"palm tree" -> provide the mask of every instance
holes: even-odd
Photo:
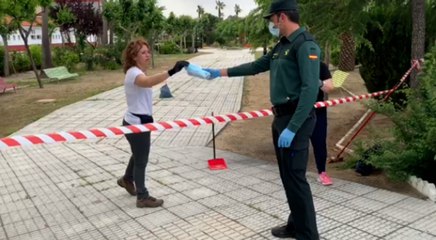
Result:
[[[205,12],[203,7],[199,5],[197,5],[197,7],[198,19],[202,18],[201,17],[204,13]]]
[[[236,3],[234,9],[236,17],[238,17],[240,12],[241,12],[241,9],[239,5],[237,4]]]
[[[218,16],[219,18],[223,18],[223,14],[222,11],[226,5],[225,4],[224,2],[217,0],[216,1],[216,8],[218,11]]]
[[[411,59],[419,59],[424,57],[425,47],[425,0],[411,0],[412,6],[412,42]],[[416,79],[417,71],[414,70],[411,75],[411,81],[410,83],[412,88],[416,88],[419,84],[417,77]]]

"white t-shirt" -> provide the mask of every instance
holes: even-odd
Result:
[[[131,113],[142,115],[152,115],[152,102],[153,98],[152,93],[153,93],[152,88],[147,88],[141,87],[135,84],[135,80],[137,76],[141,74],[145,74],[142,70],[135,66],[130,68],[129,68],[125,75],[124,86],[127,104],[127,112],[125,113],[124,120],[130,124],[141,124],[140,118]]]

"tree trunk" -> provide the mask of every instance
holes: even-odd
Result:
[[[152,31],[151,36],[151,50],[152,66],[153,70],[155,67],[155,56],[154,54],[155,50],[154,52],[155,44],[155,38],[154,40],[155,36],[154,31]]]
[[[114,41],[114,29],[113,25],[109,23],[110,32],[109,35],[109,44],[112,45],[113,45]]]
[[[23,31],[25,31],[21,28],[19,28],[19,31],[23,41],[24,41],[25,47],[29,57],[32,67],[34,73],[36,77],[38,84],[40,88],[43,88],[43,84],[37,71],[36,65],[29,47],[28,42],[28,34],[24,34]],[[29,30],[30,32],[30,29]]]
[[[411,60],[415,60],[420,59],[424,57],[425,49],[425,0],[412,0],[412,22],[413,20],[412,27],[413,27],[412,32]],[[411,74],[410,79],[410,84],[412,88],[417,88],[419,85],[419,81],[417,77],[418,72],[414,69]]]
[[[341,40],[342,42],[340,52],[340,57],[339,62],[338,69],[344,71],[353,71],[355,66],[355,44],[354,39],[351,33],[352,32],[346,32],[341,35]]]
[[[8,76],[10,75],[9,68],[9,57],[8,46],[7,35],[5,34],[3,34],[1,35],[3,40],[4,46],[4,76]]]
[[[331,61],[331,49],[330,44],[326,43],[324,53],[324,62],[328,67]]]
[[[52,67],[53,66],[52,61],[50,43],[49,33],[48,24],[48,14],[49,8],[45,6],[43,13],[42,33],[42,67],[43,69]]]
[[[106,18],[103,14],[101,14],[102,18],[102,33],[101,37],[102,45],[107,45],[108,43],[108,22]],[[102,9],[104,9],[104,7],[106,0],[103,0],[102,3]]]

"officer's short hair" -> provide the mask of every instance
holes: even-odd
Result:
[[[300,19],[298,11],[294,10],[287,10],[289,11],[284,11],[276,13],[277,16],[278,14],[278,16],[282,13],[286,15],[289,20],[295,23],[299,24],[299,17]]]

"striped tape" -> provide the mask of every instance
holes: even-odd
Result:
[[[108,138],[113,138],[124,134],[137,133],[152,131],[162,131],[172,129],[178,129],[208,125],[213,123],[217,124],[241,120],[246,120],[274,115],[270,109],[264,109],[258,111],[244,112],[213,116],[209,116],[198,118],[186,119],[182,119],[171,121],[165,121],[153,123],[117,127],[99,128],[77,131],[64,131],[55,133],[20,136],[5,137],[0,139],[0,150],[4,150],[8,148],[28,146],[42,144],[48,144],[66,142],[72,142],[89,139]],[[323,101],[315,103],[314,107],[317,108],[328,107],[348,103],[379,96],[387,93],[391,90],[386,90],[378,92],[356,96]]]

